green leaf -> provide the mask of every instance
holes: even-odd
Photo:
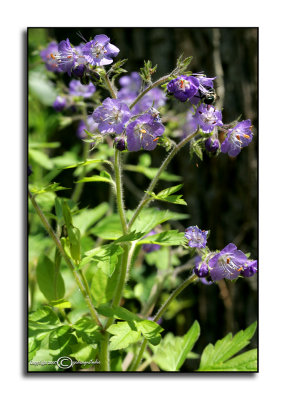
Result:
[[[172,212],[168,210],[160,210],[156,208],[149,208],[147,209],[143,209],[137,218],[131,228],[138,232],[148,232],[158,225],[168,220],[175,220],[184,219],[190,217],[186,214],[183,214]],[[131,219],[134,212],[130,210],[126,214],[129,221]]]
[[[115,269],[116,265],[118,261],[118,257],[123,251],[123,249],[118,245],[111,243],[112,244],[104,245],[102,246],[91,250],[87,252],[86,253],[87,256],[91,258],[98,263],[98,267],[102,269],[104,273],[106,273],[110,277],[113,273]]]
[[[136,331],[137,330],[132,330],[128,322],[119,322],[116,324],[114,324],[110,326],[107,330],[107,331],[113,335],[110,339],[110,349],[111,351],[116,350],[123,349],[129,346],[130,344],[135,343],[140,340],[141,336],[140,332]]]
[[[154,355],[153,359],[159,366],[162,370],[169,371],[179,371],[185,360],[190,356],[190,352],[198,338],[200,333],[200,329],[199,325],[196,320],[187,333],[182,337],[177,337],[170,333],[165,336],[161,342],[158,347],[152,348]]]
[[[60,309],[71,308],[71,303],[69,301],[62,299],[60,300],[55,300],[50,302],[50,303],[53,307],[60,308]]]
[[[156,322],[148,320],[143,320],[141,321],[136,321],[135,324],[138,331],[142,333],[142,334],[151,344],[155,346],[159,344],[161,340],[161,337],[160,332],[164,331],[163,330]]]
[[[81,211],[76,215],[73,218],[73,223],[80,231],[82,236],[93,224],[99,220],[105,215],[109,208],[109,204],[105,202],[103,203],[93,209],[86,209]]]
[[[249,370],[240,368],[248,368],[248,364],[251,365],[252,370],[257,370],[256,360],[253,358],[254,352],[250,353],[244,357],[240,357],[247,353],[244,353],[237,357],[230,359],[238,352],[248,345],[256,330],[257,323],[255,322],[244,331],[239,331],[233,338],[231,332],[222,339],[217,341],[215,345],[209,344],[203,351],[200,364],[198,371],[222,371],[231,369],[232,371],[245,370]]]
[[[98,175],[90,177],[86,177],[76,182],[76,183],[87,182],[105,182],[113,184],[114,183],[110,175],[106,171],[102,171],[100,175]]]
[[[109,301],[113,298],[115,289],[117,284],[117,274],[115,273],[109,278],[106,273],[104,273],[102,269],[97,269],[93,274],[90,290],[93,298],[95,301],[97,306],[101,304]]]
[[[61,143],[59,142],[33,142],[30,138],[29,143],[29,147],[30,149],[47,148],[57,148],[61,146]]]
[[[200,334],[200,329],[199,322],[195,321],[192,326],[186,334],[184,335],[182,345],[180,351],[177,355],[176,360],[176,371],[180,371],[179,370],[183,364],[189,353],[193,347],[197,340]]]
[[[181,189],[183,185],[181,183],[180,185],[174,186],[161,191],[157,194],[156,194],[153,192],[147,192],[150,196],[157,200],[168,202],[176,204],[188,205],[187,204],[182,198],[181,200],[182,195],[172,195],[172,193],[174,193]]]
[[[36,194],[40,194],[48,192],[54,192],[62,190],[69,190],[70,188],[63,187],[58,183],[53,183],[40,188],[34,185],[30,185],[30,189],[31,193]]]
[[[75,344],[77,341],[76,342],[76,337],[71,333],[71,329],[68,325],[64,325],[62,326],[57,328],[50,333],[49,340],[49,344],[50,354],[55,355],[53,356],[58,356],[64,352],[65,350],[68,355],[71,352],[67,351],[66,351],[68,346],[71,344]]]
[[[122,236],[123,234],[119,215],[117,214],[113,214],[109,216],[108,216],[98,223],[90,232],[95,235],[103,239],[108,240],[115,240]]]
[[[88,344],[99,344],[101,339],[102,339],[102,335],[100,334],[98,325],[97,325],[90,319],[86,317],[79,319],[74,325],[73,323],[73,327],[76,331],[78,337],[82,338],[83,341]]]
[[[179,232],[176,230],[168,230],[170,231],[166,231],[150,236],[148,236],[144,238],[137,242],[138,246],[140,244],[152,243],[153,244],[159,244],[163,246],[182,245],[186,242],[183,232]]]
[[[57,271],[53,262],[46,256],[42,255],[39,259],[37,266],[36,271],[37,282],[41,291],[48,300],[50,301],[63,299],[65,292],[65,287],[63,279],[59,271]]]
[[[146,232],[136,232],[134,231],[120,237],[113,242],[114,243],[120,243],[133,241],[137,240],[146,234]]]

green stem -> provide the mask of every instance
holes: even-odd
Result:
[[[109,91],[112,97],[112,98],[116,99],[117,98],[116,93],[106,73],[104,76],[105,83],[106,81],[107,88]]]
[[[153,320],[153,321],[157,322],[159,320],[166,310],[171,302],[188,286],[192,283],[198,280],[198,278],[196,275],[192,275],[183,282],[174,290],[166,301],[161,307],[156,314]],[[140,363],[147,344],[147,339],[144,339],[141,346],[139,353],[136,360],[132,366],[132,370],[136,371],[139,366]]]
[[[127,224],[124,207],[123,194],[122,182],[121,175],[121,154],[119,150],[115,149],[115,158],[114,169],[115,173],[116,191],[117,202],[118,210],[120,217],[123,233],[126,234],[128,230],[127,229]]]
[[[109,340],[109,336],[108,332],[106,332],[103,334],[103,338],[100,345],[100,370],[103,371],[110,371],[109,348],[108,350]]]
[[[102,328],[102,325],[100,321],[97,313],[92,303],[92,301],[87,292],[80,278],[80,276],[76,270],[72,262],[66,253],[59,239],[56,235],[45,216],[36,201],[33,195],[32,195],[28,189],[28,194],[33,206],[41,221],[43,225],[51,237],[59,251],[62,256],[70,269],[81,292],[84,297],[93,319],[96,323],[98,325]]]
[[[173,149],[168,155],[160,167],[156,175],[151,182],[146,192],[134,213],[128,225],[128,229],[130,229],[136,219],[145,205],[152,199],[148,193],[153,191],[161,175],[167,167],[172,159],[178,152],[181,148],[185,146],[188,142],[197,135],[198,131],[194,133],[189,135],[174,147]]]

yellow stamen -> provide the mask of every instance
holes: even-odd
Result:
[[[146,133],[146,130],[144,129],[140,129],[140,132],[144,134]]]

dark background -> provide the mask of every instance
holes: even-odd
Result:
[[[184,184],[183,190],[184,198],[188,204],[187,211],[191,216],[190,220],[183,220],[184,226],[197,225],[203,229],[211,229],[211,234],[207,243],[211,249],[221,249],[232,241],[243,251],[251,253],[251,258],[257,259],[258,245],[257,215],[258,209],[257,190],[258,74],[258,28],[224,28],[220,29],[204,28],[83,28],[75,29],[59,28],[47,30],[50,38],[59,41],[68,38],[72,44],[77,45],[82,41],[75,32],[79,31],[88,40],[97,34],[105,33],[120,50],[119,57],[129,59],[125,67],[130,72],[139,70],[143,65],[143,61],[149,59],[159,66],[154,79],[170,72],[175,67],[177,57],[183,52],[185,56],[194,56],[190,67],[193,72],[205,72],[209,77],[217,76],[217,92],[222,95],[219,101],[223,109],[223,120],[226,124],[241,115],[241,119],[251,118],[255,135],[251,144],[234,159],[222,153],[218,158],[204,156],[204,162],[194,159],[190,162],[187,148],[183,149],[170,165],[168,171],[182,176]],[[221,281],[218,285],[206,286],[198,285],[182,293],[182,298],[192,298],[193,306],[182,311],[184,318],[176,317],[176,325],[171,321],[165,321],[163,327],[179,335],[184,334],[194,319],[199,319],[202,334],[199,344],[198,353],[209,342],[213,343],[230,331],[235,332],[246,327],[257,319],[257,276],[249,279],[242,279],[234,283]],[[95,197],[91,195],[86,184],[82,198],[82,205],[95,205],[106,199],[109,191],[104,189]],[[126,207],[132,209],[136,207],[138,199],[126,185]],[[149,180],[133,173],[129,176],[143,192],[147,186]],[[153,166],[159,166],[165,156],[163,148],[151,153]],[[63,145],[66,140],[71,140],[70,133],[62,131]],[[136,163],[136,152],[130,156],[130,163]],[[157,191],[166,187],[166,181],[157,186]],[[185,212],[182,208],[173,206],[174,211]],[[258,345],[253,340],[252,347]],[[223,74],[218,71],[221,65]],[[72,140],[79,140],[74,136]]]

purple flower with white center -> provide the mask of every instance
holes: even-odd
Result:
[[[202,230],[196,226],[190,226],[186,229],[185,234],[185,238],[188,239],[190,248],[191,247],[195,247],[199,249],[206,247],[207,241],[207,236],[209,231],[206,231]]]
[[[223,125],[222,120],[222,115],[221,111],[215,109],[215,107],[211,105],[201,104],[197,109],[195,117],[197,120],[201,128],[204,133],[209,133],[213,131],[215,126],[221,126]]]
[[[134,93],[137,95],[139,92],[141,87],[142,81],[141,77],[140,77],[139,73],[135,72],[132,72],[129,76],[127,75],[124,76],[119,79],[119,84],[120,84],[122,88],[121,91],[128,93]]]
[[[212,153],[216,153],[219,148],[220,144],[219,141],[215,135],[212,135],[206,140],[205,145],[206,150]]]
[[[238,250],[234,244],[230,243],[223,250],[218,253],[213,257],[209,259],[208,263],[211,277],[213,281],[217,281],[223,279],[223,278],[232,280],[237,278],[243,270],[243,266],[248,260],[246,256],[242,251]]]
[[[128,150],[131,151],[138,151],[142,148],[149,151],[154,150],[157,145],[157,141],[160,136],[164,133],[165,127],[159,122],[155,120],[151,114],[147,113],[139,117],[134,121],[128,124],[126,129]]]
[[[97,108],[92,114],[94,121],[98,123],[98,130],[103,134],[109,134],[114,133],[119,134],[123,132],[125,123],[130,119],[131,115],[130,111],[128,106],[117,99],[108,98],[103,101],[102,105]]]
[[[159,250],[161,247],[161,246],[157,244],[147,243],[142,245],[142,249],[147,253],[148,253]],[[149,233],[144,236],[144,238],[155,235],[156,233],[156,231],[155,230],[151,230]]]
[[[69,93],[74,96],[80,96],[86,98],[91,97],[94,93],[96,91],[96,87],[91,82],[87,85],[85,85],[81,84],[81,82],[77,80],[71,80],[69,84]]]
[[[65,40],[61,41],[58,46],[58,53],[57,57],[56,57],[58,61],[59,69],[64,72],[67,72],[69,76],[71,76],[71,72],[76,62],[77,58],[76,52],[74,48],[72,48],[68,38]]]
[[[54,107],[55,111],[59,112],[63,110],[66,106],[67,103],[65,98],[60,96],[57,96],[53,104],[53,109]]]
[[[87,124],[82,120],[80,121],[77,129],[77,133],[76,133],[78,138],[83,139],[87,137],[86,133],[83,131],[86,130],[91,133],[93,133],[97,130],[98,126],[98,125],[94,120],[92,116],[88,116],[87,119]]]
[[[103,34],[95,36],[93,40],[85,44],[82,50],[85,57],[88,62],[92,65],[101,66],[110,64],[114,61],[112,58],[118,55],[119,49],[115,46],[109,43],[110,42],[110,38]]]
[[[58,44],[55,42],[51,42],[45,49],[40,52],[41,59],[45,62],[46,66],[46,68],[50,71],[57,72],[61,71],[58,65],[57,54],[58,56]]]
[[[168,92],[173,94],[176,98],[183,102],[187,100],[192,98],[198,92],[199,86],[199,80],[195,77],[191,76],[187,76],[181,75],[181,76],[176,78],[172,80],[168,83],[167,88]]]
[[[257,260],[248,260],[243,266],[243,270],[241,271],[241,275],[244,277],[252,277],[256,272],[257,274]]]
[[[253,136],[252,131],[251,121],[249,119],[240,122],[232,129],[229,130],[225,139],[221,145],[221,149],[222,153],[228,153],[228,155],[234,157],[238,155],[243,147],[246,147],[252,140]]]

